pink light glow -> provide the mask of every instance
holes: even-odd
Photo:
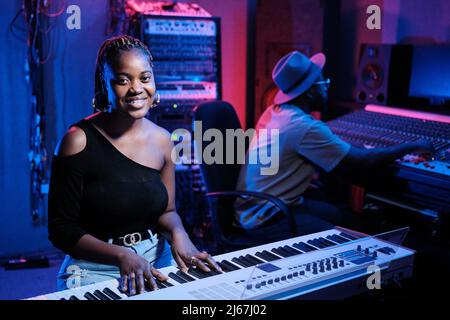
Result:
[[[450,123],[450,116],[416,111],[404,109],[400,109],[386,106],[372,105],[366,105],[365,110],[368,111],[380,113],[400,116],[418,119],[425,120],[440,122],[445,123]]]

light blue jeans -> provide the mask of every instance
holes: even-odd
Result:
[[[75,259],[67,254],[60,268],[57,278],[57,287],[58,291],[64,290],[108,280],[116,279],[120,278],[120,270],[118,266],[97,263],[85,260]],[[176,265],[171,253],[170,246],[164,237],[160,237],[149,230],[150,238],[139,243],[133,246],[127,247],[130,250],[143,257],[157,269],[173,265]]]

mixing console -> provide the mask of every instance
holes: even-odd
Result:
[[[371,111],[365,110],[354,112],[331,121],[327,123],[331,130],[341,138],[354,146],[366,148],[386,147],[408,142],[412,142],[421,139],[429,140],[434,146],[436,153],[432,155],[431,159],[426,159],[409,155],[405,158],[398,160],[400,165],[449,176],[450,174],[450,124],[444,121],[422,119],[398,115],[388,114],[379,111],[385,110],[381,108],[377,109],[371,109]],[[446,119],[442,115],[441,119]]]

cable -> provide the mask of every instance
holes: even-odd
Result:
[[[44,90],[43,85],[43,64],[47,63],[54,57],[55,49],[52,37],[50,35],[50,31],[54,29],[55,23],[48,17],[55,14],[46,15],[44,8],[42,0],[23,0],[22,8],[28,28],[28,63],[30,71],[29,76],[31,80],[31,90],[30,135],[30,149],[28,155],[30,163],[31,211],[32,220],[34,225],[46,224],[46,213],[41,213],[46,210],[45,203],[45,199],[46,189],[48,185],[48,154],[45,145],[46,122]],[[13,22],[17,21],[18,12]],[[47,5],[51,6],[51,2],[46,2]]]
[[[42,37],[41,35],[41,40],[42,44],[49,44],[46,46],[42,45],[42,47],[47,47],[46,49],[48,52],[47,56],[43,59],[38,62],[42,65],[47,63],[53,55],[52,41],[50,37],[46,34],[45,33]]]
[[[27,40],[26,38],[22,38],[19,34],[16,34],[15,29],[18,29],[23,32],[26,32],[27,30],[16,26],[15,23],[16,25],[17,20],[19,17],[24,11],[24,9],[22,8],[18,10],[18,11],[12,20],[9,25],[9,29],[13,36],[20,40],[24,42],[28,41]]]

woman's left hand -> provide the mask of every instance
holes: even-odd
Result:
[[[212,257],[211,255],[206,252],[200,252],[194,245],[191,241],[188,235],[184,232],[179,232],[172,236],[171,250],[174,258],[179,267],[183,272],[187,272],[190,267],[195,267],[200,269],[206,272],[210,272],[212,268],[219,272],[223,272],[220,267]]]

